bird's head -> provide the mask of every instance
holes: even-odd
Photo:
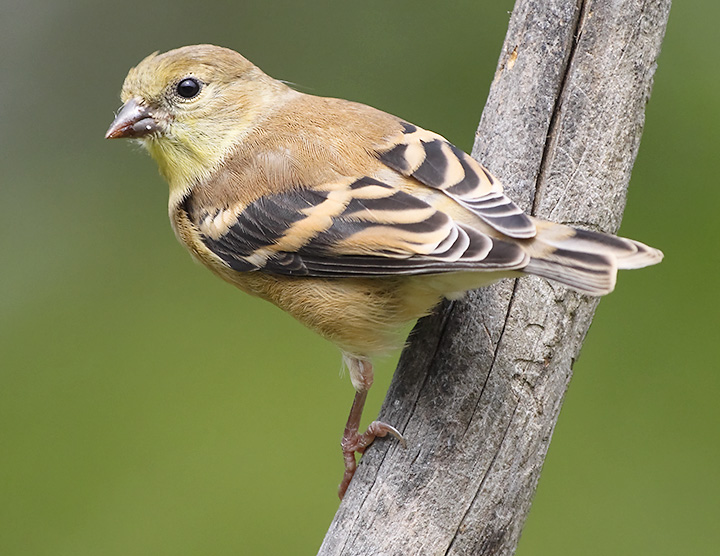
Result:
[[[130,138],[139,140],[155,159],[172,188],[185,188],[193,181],[212,171],[242,138],[258,126],[291,90],[282,83],[268,76],[241,55],[229,49],[211,45],[197,45],[184,47],[161,54],[153,53],[129,71],[122,89],[121,98],[124,104],[106,134],[106,138]]]

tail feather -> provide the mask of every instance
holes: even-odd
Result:
[[[572,229],[574,233],[571,237],[557,242],[551,241],[545,241],[550,245],[560,248],[569,250],[611,255],[616,259],[618,269],[635,269],[656,264],[662,260],[663,256],[662,252],[637,241],[612,235],[581,229]]]
[[[611,292],[615,287],[617,272],[617,266],[615,260],[607,255],[592,253],[585,253],[561,249],[559,249],[542,258],[533,258],[523,270],[524,273],[540,276],[563,284],[579,292],[595,296],[600,296]]]
[[[535,241],[550,249],[535,248],[530,261],[523,271],[559,282],[580,292],[596,296],[605,295],[615,288],[617,269],[635,269],[659,263],[663,257],[663,252],[633,240],[596,232],[556,225],[546,228],[542,227]]]

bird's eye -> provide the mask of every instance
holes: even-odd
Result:
[[[176,89],[177,94],[181,97],[187,99],[191,99],[198,95],[201,89],[201,83],[197,79],[192,77],[188,77],[183,79],[177,84]]]

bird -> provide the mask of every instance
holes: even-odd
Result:
[[[105,138],[128,138],[143,144],[169,185],[169,217],[175,236],[197,261],[240,290],[273,303],[338,347],[356,393],[341,441],[345,472],[337,492],[342,500],[357,467],[357,459],[375,439],[389,434],[405,442],[399,431],[389,424],[374,420],[362,434],[359,429],[363,407],[373,380],[373,359],[403,346],[405,326],[430,312],[443,298],[458,299],[466,292],[508,278],[535,274],[586,295],[601,296],[613,291],[618,269],[636,269],[661,262],[662,252],[637,241],[540,219],[523,212],[503,191],[503,183],[484,166],[440,135],[380,110],[353,101],[308,95],[266,74],[237,51],[205,43],[150,54],[129,71],[120,92],[122,104]]]

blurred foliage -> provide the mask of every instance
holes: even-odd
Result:
[[[273,76],[295,83],[302,91],[363,101],[443,134],[469,150],[495,66],[513,2],[370,0],[363,2],[174,1],[4,0],[0,7],[0,207],[0,454],[0,554],[6,556],[313,554],[337,506],[335,488],[342,472],[338,441],[353,393],[348,380],[338,378],[340,363],[336,350],[269,305],[236,292],[191,261],[173,237],[166,217],[166,188],[149,158],[126,143],[103,141],[126,71],[149,52],[208,41],[239,50]],[[709,554],[717,551],[720,508],[718,425],[718,252],[714,235],[720,198],[717,185],[720,76],[712,60],[720,45],[715,27],[720,5],[712,0],[676,4],[661,57],[622,232],[665,250],[666,262],[654,269],[622,274],[617,291],[602,302],[573,379],[518,554]],[[381,365],[366,416],[376,414],[394,366],[392,360]]]

